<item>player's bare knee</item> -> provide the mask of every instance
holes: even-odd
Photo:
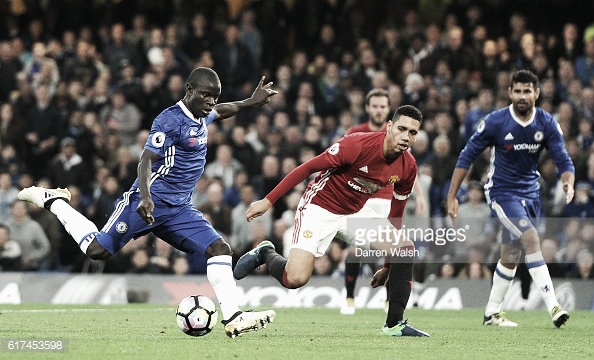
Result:
[[[526,254],[529,254],[534,253],[540,250],[540,240],[538,234],[534,231],[526,231],[522,236],[520,240],[525,250]]]
[[[95,260],[104,260],[110,257],[111,255],[110,253],[99,244],[97,240],[93,240],[87,249],[86,254],[90,259]]]
[[[214,257],[212,256],[227,255],[232,255],[232,251],[230,245],[227,243],[222,239],[219,239],[214,242],[206,249],[206,253],[205,254],[207,258]]]
[[[299,288],[305,285],[309,281],[310,275],[301,273],[287,273],[287,282],[288,288],[293,289]]]

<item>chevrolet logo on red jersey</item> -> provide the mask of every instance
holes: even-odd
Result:
[[[396,183],[400,181],[400,179],[398,175],[393,175],[393,177],[392,175],[388,181],[388,184],[392,184]]]

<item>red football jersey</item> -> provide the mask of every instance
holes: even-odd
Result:
[[[399,195],[400,200],[405,199],[411,192],[416,178],[417,168],[415,159],[409,152],[405,152],[390,164],[383,156],[383,144],[386,132],[374,132],[372,133],[357,133],[347,136],[327,149],[321,156],[329,165],[327,170],[321,172],[309,185],[303,196],[306,202],[315,204],[335,214],[350,214],[358,212],[369,198],[382,189],[388,187],[394,189],[394,193]]]
[[[372,198],[377,198],[391,200],[392,198],[393,187],[390,185],[378,190],[374,195],[373,193]],[[359,132],[377,132],[371,129],[369,125],[369,121],[362,124],[352,127],[348,130],[347,135]],[[385,123],[381,131],[385,131],[387,123]]]

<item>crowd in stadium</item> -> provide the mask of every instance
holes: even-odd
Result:
[[[208,66],[219,74],[223,88],[219,103],[249,97],[262,74],[280,91],[267,106],[209,125],[207,167],[195,190],[192,201],[233,247],[235,259],[266,238],[273,241],[280,253],[287,250],[294,212],[306,183],[276,203],[273,211],[249,224],[243,215],[251,202],[262,198],[292,169],[315,156],[346,134],[350,127],[367,121],[364,102],[367,91],[379,88],[388,90],[392,109],[404,104],[416,105],[424,114],[423,128],[411,150],[419,166],[419,180],[427,199],[424,212],[412,197],[404,220],[433,229],[450,226],[444,202],[458,155],[482,118],[493,110],[509,105],[507,90],[512,69],[529,68],[541,79],[541,94],[537,105],[554,115],[564,135],[566,148],[576,167],[576,197],[566,206],[555,165],[550,159],[541,162],[541,195],[544,205],[542,252],[553,277],[593,278],[594,215],[594,18],[579,22],[565,21],[544,29],[533,13],[491,7],[488,3],[461,1],[466,6],[448,6],[451,2],[410,1],[398,2],[333,1],[188,1],[171,2],[139,1],[50,2],[1,1],[0,49],[0,270],[156,273],[203,273],[205,260],[183,254],[151,234],[135,240],[106,262],[88,260],[51,213],[17,200],[18,190],[29,186],[68,187],[72,195],[71,205],[101,228],[119,196],[135,181],[137,163],[155,116],[185,96],[185,81],[193,67]],[[463,246],[425,246],[416,271],[418,280],[433,276],[489,277],[489,268],[497,259],[497,230],[481,191],[488,171],[489,153],[474,166],[460,194],[460,218],[473,223],[470,241]],[[315,263],[316,274],[338,275],[345,256],[344,244],[338,241]]]

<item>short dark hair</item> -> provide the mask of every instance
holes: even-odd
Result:
[[[538,85],[539,80],[538,77],[534,73],[528,70],[524,69],[518,69],[520,70],[516,70],[512,75],[511,86],[512,88],[515,83],[532,83],[535,89]]]
[[[205,81],[220,82],[218,75],[214,70],[206,67],[198,67],[193,70],[188,77],[186,82],[195,87],[200,81]]]
[[[397,121],[400,116],[407,116],[412,118],[422,123],[423,119],[423,116],[420,110],[414,106],[410,105],[404,105],[399,107],[398,107],[392,119],[392,123],[393,122]]]
[[[365,105],[369,105],[370,99],[373,97],[386,97],[388,100],[388,104],[390,104],[389,92],[383,89],[374,89],[370,91],[366,94],[365,101]]]

